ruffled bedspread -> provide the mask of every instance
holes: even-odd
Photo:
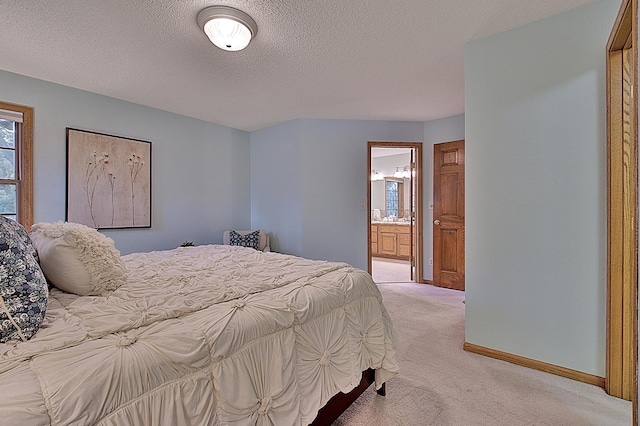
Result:
[[[324,262],[233,246],[200,246],[157,252],[131,254],[123,257],[128,271],[128,283],[105,297],[73,295],[52,289],[44,323],[34,338],[27,342],[0,344],[0,423],[10,425],[208,425],[243,424],[305,425],[314,420],[318,410],[338,391],[348,392],[358,384],[363,370],[375,368],[377,388],[398,371],[394,349],[398,340],[376,285],[367,273],[343,263]]]

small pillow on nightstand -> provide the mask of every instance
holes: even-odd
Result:
[[[229,234],[229,239],[230,245],[235,246],[240,246],[254,248],[255,250],[259,250],[259,239],[260,231],[258,230],[252,232],[244,235],[240,234],[234,230],[231,230]]]

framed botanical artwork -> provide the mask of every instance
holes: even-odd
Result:
[[[80,223],[96,229],[125,228],[151,228],[151,142],[144,141],[75,129],[67,128],[67,178],[66,221]]]

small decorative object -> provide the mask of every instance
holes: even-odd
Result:
[[[194,246],[194,243],[191,241],[185,241],[179,246],[182,247],[187,247]]]
[[[151,143],[144,141],[67,128],[67,202],[66,221],[80,223],[95,229],[124,228],[151,228]]]

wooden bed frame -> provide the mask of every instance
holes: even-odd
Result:
[[[375,380],[375,370],[369,369],[363,372],[360,384],[350,392],[346,394],[341,392],[333,396],[325,406],[321,409],[320,409],[316,418],[311,424],[311,426],[327,426],[334,422]],[[386,394],[385,384],[383,384],[381,388],[375,392],[384,397]]]

